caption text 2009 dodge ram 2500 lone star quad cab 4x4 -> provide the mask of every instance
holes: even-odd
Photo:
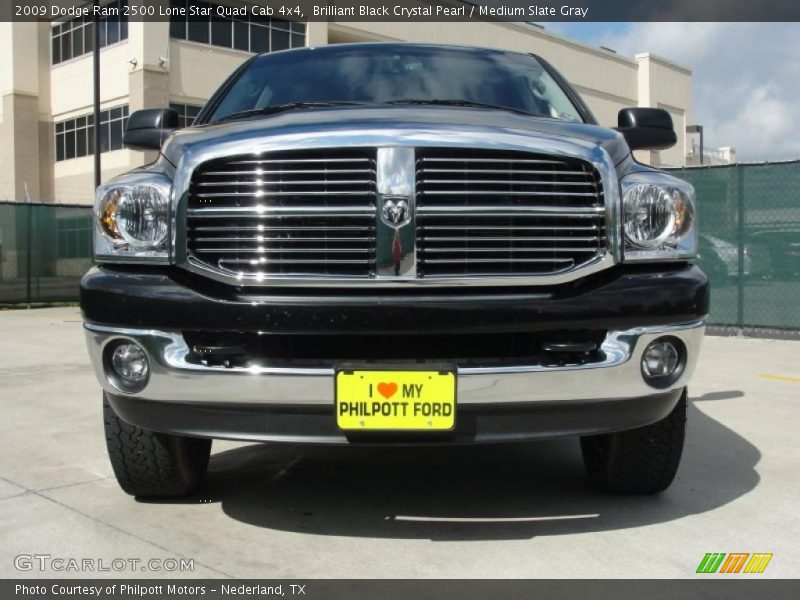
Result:
[[[697,243],[694,191],[687,183],[633,160],[631,150],[671,147],[676,138],[669,114],[656,108],[622,109],[617,129],[599,127],[582,99],[548,63],[533,55],[474,48],[386,43],[309,48],[255,56],[234,72],[202,109],[193,126],[177,131],[177,115],[168,109],[132,113],[124,136],[127,147],[160,151],[154,163],[118,177],[96,190],[94,252],[98,264],[82,278],[81,299],[90,356],[103,389],[107,446],[118,481],[127,493],[145,497],[184,495],[198,488],[207,467],[212,438],[330,444],[469,444],[524,441],[553,436],[580,436],[587,474],[596,485],[611,492],[650,493],[666,489],[678,469],[685,430],[688,381],[698,357],[708,305],[708,278],[692,263]]]

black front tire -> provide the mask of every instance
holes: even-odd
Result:
[[[211,448],[211,440],[164,434],[140,428],[127,423],[117,416],[104,393],[103,401],[104,429],[109,457],[118,483],[127,494],[143,498],[166,498],[186,496],[197,490],[206,474]]]
[[[662,420],[647,426],[623,432],[583,437],[581,443],[584,462],[587,473],[594,486],[603,491],[620,494],[653,494],[666,490],[673,481],[680,462],[685,438],[687,402],[688,394],[685,388],[680,399],[670,414]]]

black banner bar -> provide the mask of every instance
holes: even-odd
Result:
[[[594,600],[623,600],[629,598],[653,600],[670,600],[695,598],[732,600],[762,598],[780,600],[800,597],[800,581],[756,579],[760,576],[723,576],[711,574],[692,580],[385,580],[270,580],[247,581],[227,580],[130,580],[74,579],[0,580],[0,597],[4,600],[29,598],[39,600],[84,600],[91,598],[102,600],[155,600],[185,598],[199,598],[214,600],[231,598],[261,600],[275,598],[302,600],[424,600],[442,599],[477,600],[535,599],[564,600],[587,598]]]
[[[109,15],[107,1],[97,8],[88,0],[4,0],[0,5],[0,21],[46,21],[82,17],[92,19],[123,16],[130,20],[165,21],[172,15],[188,17],[271,18],[300,21],[464,22],[493,20],[523,22],[559,21],[564,22],[704,21],[753,22],[784,21],[800,21],[800,3],[796,0],[677,0],[667,1],[645,0],[249,0],[216,0],[209,2],[198,0],[128,0],[123,3],[121,15]]]

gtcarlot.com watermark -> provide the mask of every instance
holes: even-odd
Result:
[[[96,572],[194,572],[194,560],[183,558],[152,558],[148,559],[134,558],[84,558],[53,556],[49,554],[19,554],[14,559],[14,567],[20,571],[91,573]]]

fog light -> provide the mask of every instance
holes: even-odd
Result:
[[[681,375],[684,369],[686,352],[685,347],[679,339],[672,337],[661,337],[651,342],[645,349],[642,356],[641,367],[644,378],[648,384],[654,387],[667,387],[676,381]]]
[[[107,373],[112,384],[122,391],[132,393],[140,391],[145,387],[149,376],[149,361],[145,352],[138,344],[127,341],[122,341],[107,350]]]
[[[650,344],[645,350],[643,357],[643,369],[647,377],[662,377],[671,375],[678,366],[679,357],[678,350],[669,341],[657,341]]]

